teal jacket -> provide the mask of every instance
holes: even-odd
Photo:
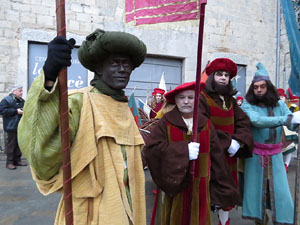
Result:
[[[277,144],[281,142],[282,138],[282,126],[286,126],[290,129],[293,130],[297,129],[295,125],[291,124],[292,113],[287,106],[283,101],[279,100],[277,106],[273,108],[257,106],[258,105],[253,105],[245,101],[242,105],[242,110],[247,114],[250,119],[251,123],[251,129],[254,141],[259,143],[266,144]]]

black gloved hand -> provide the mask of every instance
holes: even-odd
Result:
[[[47,58],[43,67],[46,80],[48,80],[55,81],[61,68],[72,65],[71,64],[71,51],[75,45],[76,41],[72,38],[68,40],[61,36],[56,36],[48,45],[48,49]]]

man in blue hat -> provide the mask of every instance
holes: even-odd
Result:
[[[245,97],[246,101],[242,105],[242,110],[244,110],[250,119],[251,123],[251,129],[254,141],[253,157],[245,159],[244,184],[243,207],[243,218],[255,220],[257,224],[268,224],[268,217],[266,213],[267,208],[271,210],[274,224],[293,224],[294,216],[294,206],[289,187],[286,173],[283,161],[282,152],[282,126],[286,126],[290,129],[295,129],[300,122],[300,112],[292,113],[284,102],[279,100],[279,96],[276,88],[271,82],[267,71],[262,63],[256,64],[257,70]]]

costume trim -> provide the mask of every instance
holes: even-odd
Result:
[[[186,206],[189,204],[187,196],[191,190],[193,192],[192,205],[192,215],[194,215],[191,219],[191,225],[211,225],[210,202],[209,179],[210,181],[210,168],[211,164],[210,159],[210,122],[208,122],[201,131],[198,136],[197,140],[201,145],[198,158],[195,163],[195,169],[194,180],[192,188],[189,186],[177,195],[173,197],[165,195],[164,202],[163,200],[162,222],[166,221],[170,222],[167,224],[178,224],[179,220],[181,225],[185,224],[187,216]],[[169,142],[184,141],[192,141],[192,135],[188,135],[178,128],[174,126],[167,121],[167,126],[168,138]],[[188,177],[188,171],[187,174]]]

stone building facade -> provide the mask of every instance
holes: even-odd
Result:
[[[228,57],[246,68],[246,87],[248,87],[256,70],[256,62],[262,62],[267,69],[274,84],[275,81],[276,67],[276,50],[277,42],[276,31],[277,1],[254,0],[250,1],[242,0],[209,0],[206,6],[204,40],[202,59],[202,69],[208,61],[218,57]],[[75,0],[66,1],[67,37],[72,37],[76,39],[77,45],[81,44],[87,34],[98,28],[106,30],[115,30],[128,32],[136,35],[144,41],[147,46],[148,54],[162,56],[179,58],[183,60],[182,78],[183,82],[195,80],[197,57],[198,21],[194,20],[188,21],[135,26],[134,23],[126,23],[124,14],[125,8],[125,0]],[[0,99],[6,96],[13,84],[20,83],[24,85],[25,98],[28,87],[28,45],[29,41],[48,42],[56,36],[55,0],[1,0],[0,5]],[[281,54],[281,64],[289,65],[289,54],[284,63],[283,57],[288,49],[284,28],[282,24],[282,38],[280,43],[283,50]],[[286,72],[288,78],[288,68]]]

